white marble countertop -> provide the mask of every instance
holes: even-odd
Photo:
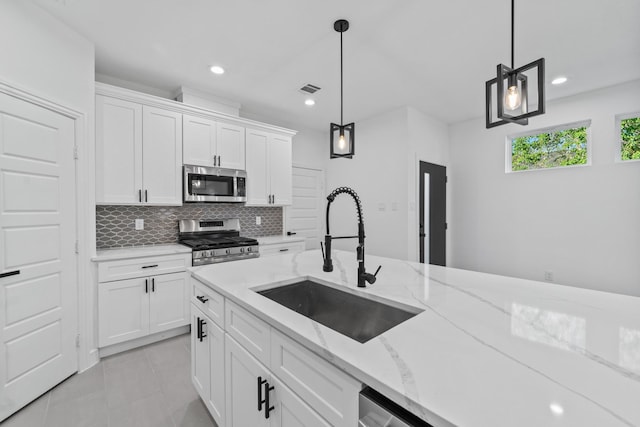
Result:
[[[92,257],[91,260],[97,262],[134,258],[153,256],[157,256],[188,253],[191,253],[191,248],[177,243],[175,244],[152,245],[144,246],[98,249],[95,257]]]
[[[304,241],[306,238],[299,236],[291,236],[275,235],[273,236],[266,236],[258,237],[257,239],[260,245],[276,244],[285,243],[291,243],[295,242]]]
[[[354,253],[337,251],[333,252],[334,272],[323,273],[320,251],[314,251],[192,268],[196,277],[340,368],[436,426],[522,427],[527,426],[640,426],[640,298],[377,257],[366,255],[367,271],[373,271],[382,264],[377,282],[362,291],[423,309],[422,313],[363,344],[341,335],[254,292],[253,288],[303,277],[315,278],[355,289],[357,264]]]

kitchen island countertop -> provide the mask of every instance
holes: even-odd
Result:
[[[333,251],[334,272],[323,272],[321,251],[314,251],[192,268],[194,276],[360,381],[370,386],[435,426],[576,426],[640,426],[640,298],[366,255],[367,271],[382,265],[377,281],[363,290],[356,287],[356,253]],[[257,294],[253,289],[302,277],[318,279],[420,308],[423,312],[363,344],[357,342]]]

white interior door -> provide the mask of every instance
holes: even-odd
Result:
[[[77,370],[77,352],[75,342],[77,331],[77,277],[75,249],[76,229],[75,209],[74,120],[5,94],[0,94],[0,215],[0,274],[0,325],[1,342],[0,357],[0,421],[4,419],[69,376]]]
[[[292,185],[293,196],[292,205],[286,208],[286,228],[288,232],[295,233],[299,236],[305,237],[307,250],[320,248],[319,243],[323,237],[324,213],[326,206],[326,200],[324,197],[324,174],[322,170],[293,166]]]

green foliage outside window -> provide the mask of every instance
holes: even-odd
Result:
[[[550,168],[575,165],[583,165],[587,163],[587,136],[586,127],[579,127],[569,129],[519,137],[512,139],[512,171]],[[640,139],[636,139],[636,143],[640,143]]]
[[[640,117],[636,118],[632,118],[621,120],[621,130],[620,128],[622,144],[622,160],[640,159]]]

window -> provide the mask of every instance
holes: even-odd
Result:
[[[513,135],[507,138],[509,158],[511,163],[507,165],[507,171],[516,171],[544,169],[588,164],[588,145],[590,121],[564,125],[546,129],[538,130],[533,133]]]
[[[640,113],[618,117],[620,136],[621,160],[636,160],[640,159]]]

